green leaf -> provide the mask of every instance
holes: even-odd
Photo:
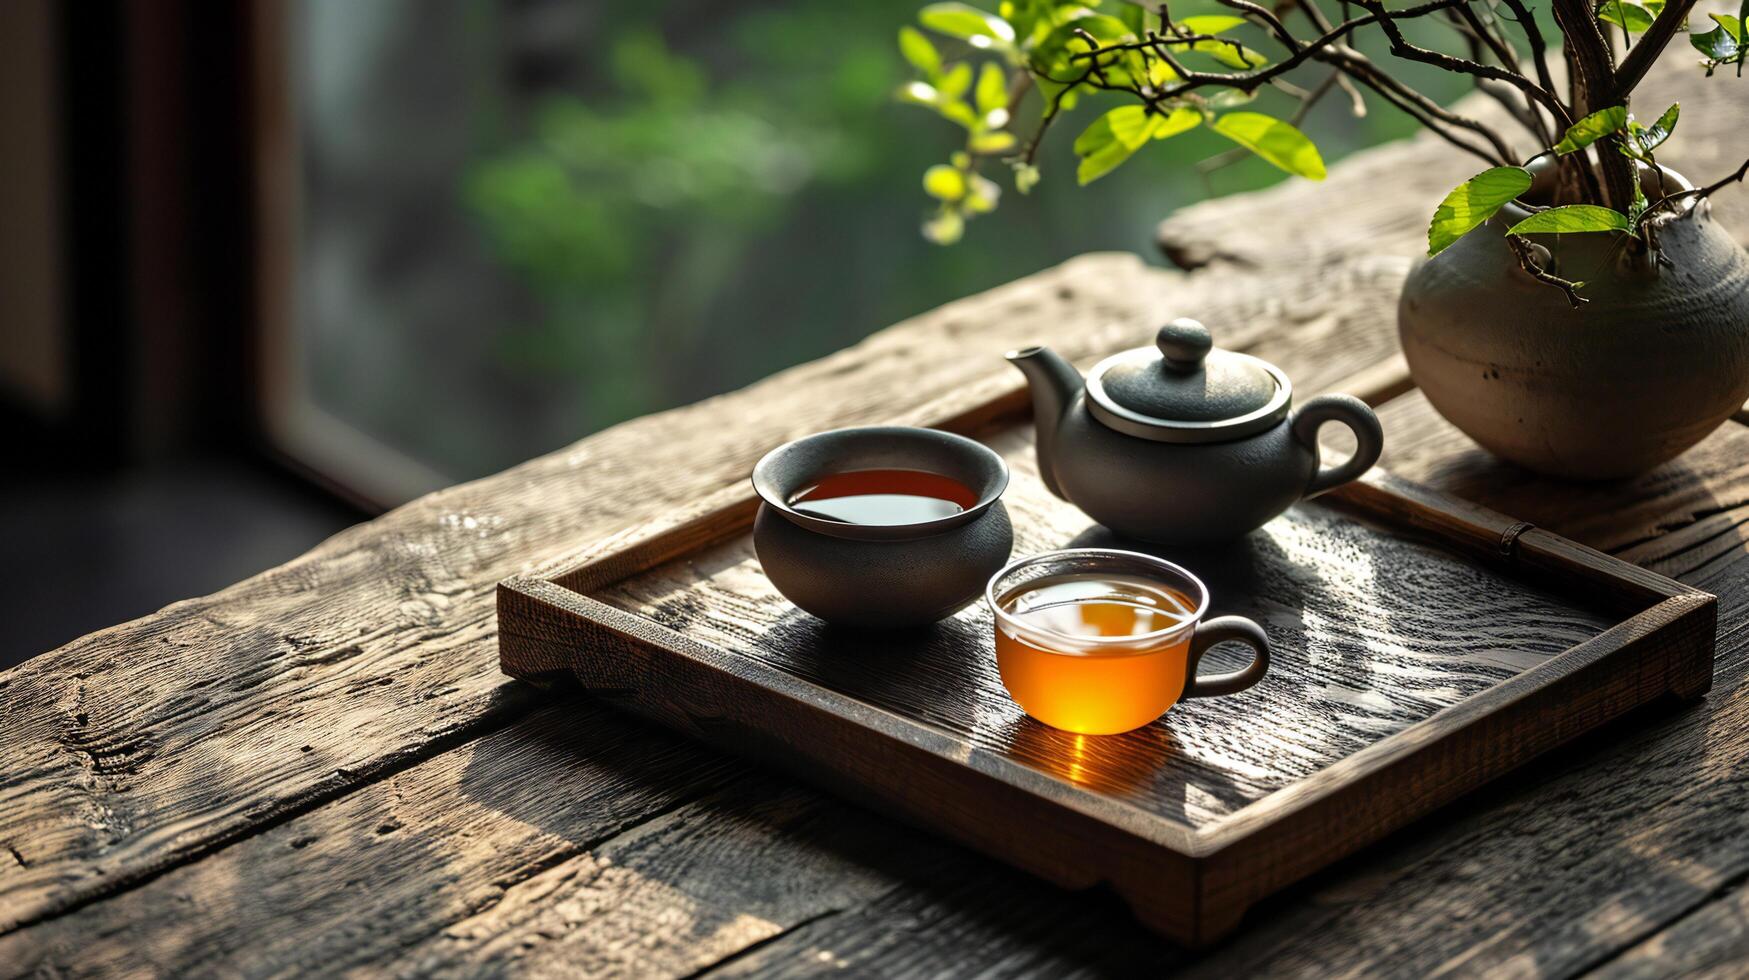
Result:
[[[1142,106],[1123,106],[1105,113],[1076,138],[1073,149],[1082,159],[1076,171],[1079,184],[1085,185],[1116,168],[1138,149],[1152,139],[1163,139],[1194,128],[1201,121],[1201,113],[1187,107],[1179,107],[1164,115],[1153,113]]]
[[[1509,229],[1509,235],[1610,231],[1624,231],[1630,228],[1628,216],[1610,208],[1594,205],[1567,205],[1547,209],[1523,219]]]
[[[1040,172],[1036,166],[1017,162],[1014,166],[1014,180],[1017,191],[1025,196],[1038,182],[1040,178]]]
[[[1078,156],[1087,156],[1114,140],[1133,150],[1147,142],[1151,135],[1152,122],[1145,106],[1127,105],[1110,110],[1092,123],[1074,140],[1073,149]]]
[[[978,112],[986,116],[1000,109],[1005,109],[1007,104],[1007,82],[1002,68],[993,62],[986,62],[980,69],[975,91],[975,101]]]
[[[970,148],[976,152],[986,154],[1000,153],[1013,148],[1018,142],[1017,138],[1011,133],[1004,131],[990,131],[974,135],[969,142]]]
[[[1713,62],[1719,63],[1732,61],[1738,56],[1740,46],[1737,37],[1720,25],[1709,31],[1702,33],[1689,33],[1691,45]]]
[[[1638,137],[1643,150],[1649,152],[1653,150],[1669,138],[1679,117],[1680,105],[1677,103],[1668,108],[1652,126],[1641,131]]]
[[[973,80],[973,70],[969,64],[959,63],[938,80],[936,87],[942,99],[950,101],[959,99],[969,91]]]
[[[1315,145],[1300,131],[1286,122],[1255,112],[1241,111],[1228,113],[1216,119],[1212,126],[1216,131],[1251,151],[1282,170],[1314,180],[1323,180],[1326,174],[1325,166]]]
[[[1629,0],[1606,0],[1596,14],[1599,20],[1616,25],[1633,34],[1644,33],[1652,25],[1655,15],[1643,5]]]
[[[1201,112],[1191,108],[1181,106],[1164,115],[1155,115],[1151,138],[1156,140],[1169,138],[1194,128],[1202,122],[1203,116]]]
[[[1123,106],[1105,113],[1078,135],[1073,145],[1074,151],[1081,159],[1077,169],[1078,183],[1085,185],[1113,170],[1122,163],[1150,138],[1152,124],[1143,106]]]
[[[1428,231],[1428,255],[1434,256],[1495,214],[1504,204],[1520,195],[1531,186],[1532,178],[1529,172],[1519,167],[1495,167],[1476,175],[1450,192],[1435,212]]]
[[[1062,86],[1049,81],[1050,78],[1069,79],[1079,77],[1086,67],[1086,60],[1076,61],[1073,57],[1089,51],[1088,42],[1076,33],[1077,29],[1087,31],[1101,46],[1132,37],[1128,27],[1122,20],[1104,15],[1084,15],[1056,25],[1028,52],[1028,66],[1032,69],[1035,83],[1047,103]]]
[[[1178,41],[1164,38],[1164,43],[1171,49],[1193,51],[1207,56],[1224,67],[1247,71],[1268,65],[1268,59],[1261,53],[1249,47],[1221,40],[1207,39],[1192,41]]]
[[[1116,15],[1126,26],[1129,32],[1139,37],[1144,36],[1150,25],[1150,17],[1148,11],[1138,3],[1124,3],[1117,9]],[[1154,22],[1157,23],[1157,17]]]
[[[939,164],[929,167],[923,178],[923,189],[931,196],[944,201],[957,201],[966,195],[967,185],[964,173],[952,166]]]
[[[975,47],[990,47],[999,42],[1003,46],[1011,45],[1015,38],[1014,28],[1007,21],[996,15],[960,2],[941,2],[927,5],[919,12],[919,21],[923,26],[948,36],[964,40]]]
[[[1134,148],[1116,140],[1109,140],[1090,149],[1077,166],[1077,179],[1079,184],[1084,186],[1105,175],[1128,159],[1134,152]]]
[[[1719,27],[1723,28],[1733,37],[1741,43],[1744,38],[1741,20],[1737,16],[1715,13],[1707,14]]]
[[[1621,131],[1627,124],[1627,111],[1625,106],[1614,106],[1597,111],[1585,116],[1568,129],[1563,139],[1552,148],[1556,154],[1563,155],[1583,149],[1605,136]]]
[[[932,42],[921,32],[909,26],[904,26],[899,29],[898,40],[899,50],[904,58],[927,77],[933,79],[940,73],[942,64],[940,56]]]
[[[935,107],[938,113],[943,117],[969,130],[975,130],[980,127],[981,122],[968,104],[962,100],[939,101]]]
[[[1173,22],[1184,28],[1190,33],[1215,35],[1245,24],[1246,20],[1242,17],[1227,15],[1201,15],[1183,18]]]

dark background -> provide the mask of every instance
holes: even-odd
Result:
[[[0,425],[9,449],[0,491],[0,667],[182,598],[210,592],[294,557],[336,531],[437,487],[487,474],[627,418],[696,400],[840,348],[894,321],[1093,249],[1125,249],[1149,256],[1152,225],[1174,207],[1282,178],[1255,159],[1204,173],[1195,164],[1229,147],[1203,131],[1160,144],[1087,189],[1073,186],[1072,135],[1103,107],[1083,107],[1046,146],[1041,186],[1022,198],[1001,173],[1004,201],[949,249],[922,240],[921,172],[951,151],[956,136],[942,120],[890,97],[909,72],[894,50],[895,31],[913,18],[918,0],[717,2],[682,0],[327,0],[196,3],[191,0],[5,0],[0,22]],[[1328,158],[1410,130],[1384,106],[1358,120],[1336,98],[1305,123]],[[1414,76],[1423,89],[1451,97],[1454,81]],[[1292,104],[1269,93],[1256,107],[1285,117]]]

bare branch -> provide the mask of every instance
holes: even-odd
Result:
[[[1485,161],[1491,166],[1509,164],[1510,160],[1460,138],[1447,127],[1454,125],[1474,131],[1479,129],[1485,139],[1492,135],[1485,126],[1450,112],[1380,70],[1362,55],[1348,48],[1331,56],[1331,63],[1340,65],[1349,75],[1415,119],[1423,126],[1448,143]],[[1489,141],[1498,144],[1498,137]]]
[[[1531,243],[1519,236],[1508,234],[1505,240],[1519,261],[1521,268],[1535,280],[1560,289],[1564,292],[1572,308],[1577,309],[1589,301],[1577,293],[1580,284],[1560,277],[1546,270],[1537,260]]]
[[[1709,197],[1730,183],[1743,181],[1749,172],[1749,159],[1731,174],[1699,189],[1696,193],[1697,197],[1704,198]]]
[[[1501,81],[1519,88],[1549,109],[1564,126],[1570,126],[1572,122],[1561,102],[1550,92],[1521,75],[1499,67],[1468,60],[1417,46],[1406,39],[1397,23],[1398,15],[1386,12],[1382,0],[1357,0],[1358,5],[1376,16],[1392,45],[1392,53],[1400,57],[1436,66],[1449,71]]]
[[[1523,75],[1515,52],[1478,16],[1470,5],[1465,5],[1453,9],[1477,39],[1485,44],[1501,66],[1514,73]]]
[[[1219,0],[1224,5],[1247,14],[1262,22],[1291,53],[1297,53],[1302,45],[1287,29],[1280,19],[1271,11],[1248,0]]]
[[[1706,186],[1682,191],[1666,195],[1649,204],[1641,214],[1640,221],[1642,225],[1657,212],[1678,202],[1690,198],[1705,199],[1731,183],[1743,181],[1749,173],[1749,160],[1747,160],[1732,173]]]
[[[1551,146],[1557,141],[1549,131],[1545,120],[1534,104],[1525,99],[1519,91],[1489,79],[1476,78],[1475,82],[1476,88],[1496,101],[1544,147]]]
[[[1347,75],[1343,74],[1338,77],[1338,84],[1350,98],[1352,116],[1363,119],[1367,114],[1367,106],[1363,95]]]
[[[1219,85],[1249,92],[1315,58],[1337,44],[1356,29],[1378,22],[1378,14],[1371,13],[1342,22],[1316,38],[1306,42],[1293,41],[1289,57],[1264,68],[1238,73],[1203,72],[1184,68],[1168,48],[1170,44],[1188,40],[1207,39],[1208,35],[1192,35],[1181,37],[1152,34],[1145,41],[1105,46],[1073,56],[1073,60],[1097,60],[1098,54],[1120,50],[1147,50],[1160,57],[1179,74],[1183,83],[1164,94],[1178,94],[1210,85]],[[1411,19],[1474,1],[1470,0],[1429,0],[1423,3],[1392,14],[1396,19]],[[1163,16],[1163,23],[1170,25],[1169,17]]]
[[[1416,118],[1447,141],[1477,155],[1495,165],[1512,165],[1518,162],[1510,148],[1489,126],[1449,110],[1385,72],[1359,52],[1349,48],[1342,48],[1322,60],[1341,65],[1349,74]],[[1493,147],[1494,153],[1480,152],[1474,146],[1454,139],[1430,120],[1434,120],[1478,134]]]
[[[1614,105],[1626,105],[1625,101],[1612,101],[1615,72],[1608,45],[1601,33],[1590,0],[1553,0],[1553,10],[1565,38],[1571,64],[1577,73],[1574,100],[1574,112],[1583,115]],[[1619,152],[1615,138],[1607,138],[1591,147],[1595,154],[1595,170],[1601,185],[1600,203],[1620,211],[1627,211],[1635,199],[1635,184],[1638,178],[1631,160]]]
[[[1539,84],[1551,93],[1556,91],[1546,56],[1546,45],[1534,16],[1523,4],[1521,0],[1503,0],[1524,33],[1532,54],[1537,73]],[[1571,106],[1567,107],[1571,119]]]
[[[1623,104],[1650,67],[1686,21],[1696,0],[1671,0],[1660,12],[1652,24],[1623,59],[1614,75],[1606,105]]]

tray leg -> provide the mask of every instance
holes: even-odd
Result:
[[[1153,888],[1145,884],[1133,888],[1114,883],[1115,889],[1128,905],[1138,921],[1148,928],[1187,948],[1202,949],[1218,943],[1233,933],[1239,926],[1251,904],[1230,900],[1211,903],[1205,897],[1161,892],[1156,881]]]

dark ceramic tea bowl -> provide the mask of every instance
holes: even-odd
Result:
[[[986,580],[1007,562],[1012,546],[1012,528],[1000,499],[1010,475],[1000,455],[977,441],[941,431],[908,427],[861,427],[828,431],[797,440],[771,451],[756,465],[751,481],[763,502],[755,521],[754,542],[758,559],[771,583],[796,606],[830,623],[860,627],[893,628],[922,625],[943,619],[980,595]],[[796,499],[824,477],[875,470],[912,470],[949,478],[975,495],[975,503],[947,516],[901,524],[858,524],[798,511]]]

